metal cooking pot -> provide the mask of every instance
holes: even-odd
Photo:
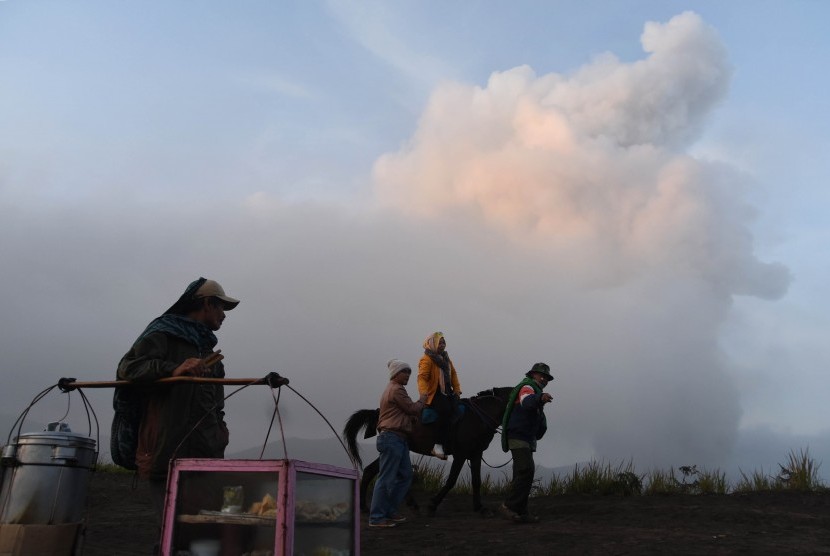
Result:
[[[97,459],[95,440],[87,436],[72,433],[65,425],[60,427],[52,423],[49,428],[57,430],[21,434],[15,441],[4,448],[0,460],[3,470],[0,492],[0,523],[19,524],[57,524],[78,522],[82,520],[90,475]]]

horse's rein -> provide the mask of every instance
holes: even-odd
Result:
[[[485,424],[489,424],[491,427],[497,431],[501,425],[501,422],[491,418],[485,413],[480,408],[476,407],[475,399],[479,397],[490,397],[497,398],[495,395],[489,394],[485,396],[479,396],[471,397],[468,399],[470,406],[474,412]]]

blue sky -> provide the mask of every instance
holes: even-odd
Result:
[[[216,279],[243,301],[219,335],[229,368],[256,374],[276,367],[341,420],[355,404],[371,406],[382,389],[383,365],[392,356],[415,362],[424,336],[441,328],[470,390],[513,382],[537,359],[557,368],[554,446],[539,453],[543,463],[561,465],[593,456],[657,463],[729,465],[758,436],[777,449],[817,446],[826,438],[826,283],[828,102],[826,18],[830,9],[824,2],[177,2],[34,2],[0,1],[0,130],[0,279],[15,296],[0,323],[2,354],[18,380],[3,401],[27,399],[55,378],[51,361],[62,360],[62,373],[105,380],[140,329],[200,273]],[[253,398],[231,417],[238,431],[268,415],[268,399]],[[296,435],[326,435],[297,416]],[[657,51],[645,52],[640,38],[649,27]],[[238,433],[238,449],[257,441],[257,433]],[[338,389],[327,379],[335,366]]]

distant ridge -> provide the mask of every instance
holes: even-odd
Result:
[[[318,439],[286,438],[284,446],[281,440],[267,444],[262,457],[264,459],[295,459],[317,463],[322,463],[351,468],[352,464],[345,450],[338,440],[334,436],[330,438]],[[262,451],[262,446],[257,446],[226,454],[225,459],[259,459]],[[362,452],[373,457],[376,454],[373,443],[361,447]]]
[[[337,438],[332,437],[324,439],[286,438],[287,454],[288,459],[297,459],[317,463],[322,463],[349,468],[353,467]],[[546,482],[555,474],[560,475],[573,472],[574,465],[549,468],[539,465],[535,474],[536,478]],[[286,457],[281,440],[268,443],[262,459],[282,459]],[[512,467],[509,463],[503,467],[494,469],[482,464],[482,478],[492,474],[496,479],[510,478],[512,474]],[[232,453],[226,453],[225,459],[259,459],[262,446],[240,450]],[[364,465],[368,464],[377,457],[374,439],[360,443],[361,453]],[[412,457],[413,463],[417,463],[423,457],[423,461],[435,466],[444,468],[447,473],[451,462],[442,462],[433,458],[421,456],[413,453]],[[462,475],[468,474],[468,466],[465,465]],[[586,463],[579,463],[581,468]]]

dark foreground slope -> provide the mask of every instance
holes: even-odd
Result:
[[[361,531],[363,555],[370,556],[421,554],[474,554],[478,555],[559,554],[830,554],[830,494],[759,493],[744,495],[713,496],[583,497],[561,496],[531,500],[533,511],[542,517],[536,525],[518,525],[496,518],[483,518],[471,512],[471,499],[467,496],[449,496],[436,517],[419,516],[408,512],[409,522],[397,528],[385,530],[368,529],[364,517]],[[93,477],[90,493],[88,523],[84,554],[88,556],[137,555],[150,554],[156,541],[155,519],[148,494],[141,484],[137,490],[131,490],[131,475],[100,473]],[[485,502],[494,509],[499,500],[489,499]]]

